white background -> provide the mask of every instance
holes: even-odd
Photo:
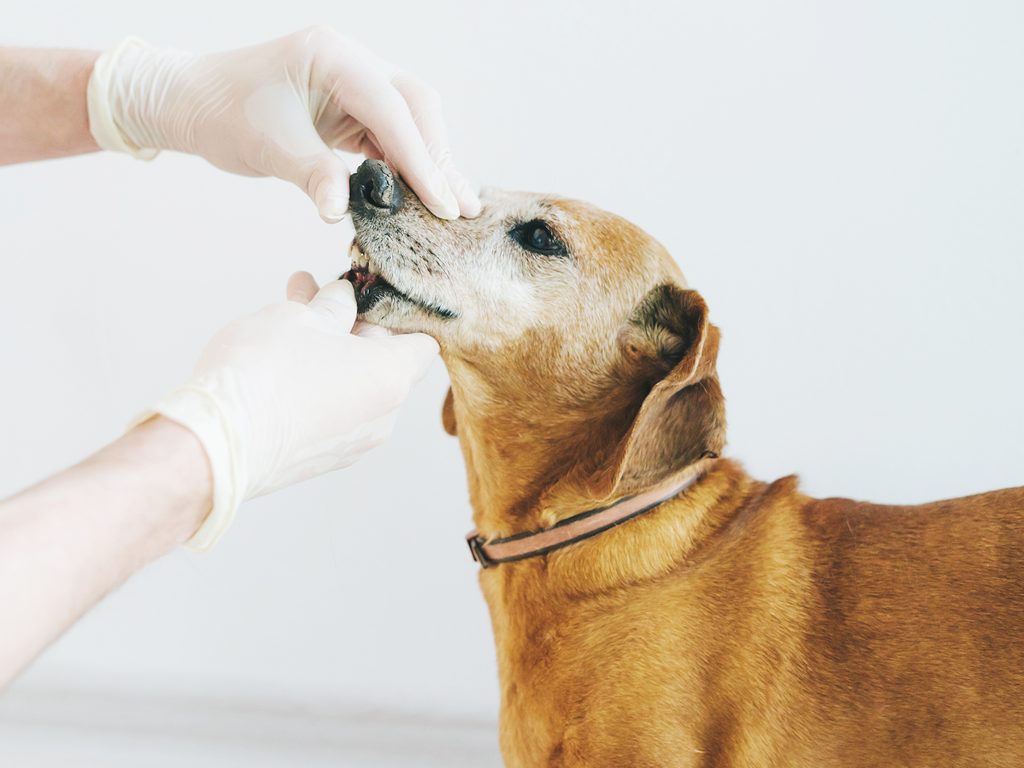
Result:
[[[261,42],[319,21],[334,26],[426,79],[443,94],[456,162],[483,185],[562,193],[622,214],[662,240],[704,297],[724,335],[718,370],[729,404],[731,454],[762,480],[798,472],[810,494],[910,503],[1024,484],[1024,307],[1024,5],[1012,2],[550,2],[388,2],[188,0],[8,3],[0,11],[0,44],[105,48],[132,33],[156,44],[207,52]],[[462,537],[471,524],[461,454],[439,424],[447,377],[439,363],[407,404],[393,439],[353,468],[245,505],[222,543],[205,556],[174,553],[128,581],[45,655],[26,679],[216,695],[252,691],[493,719],[498,689],[488,617]],[[150,164],[107,153],[0,169],[0,497],[72,464],[117,436],[129,417],[185,379],[208,337],[225,322],[280,298],[289,273],[304,267],[325,281],[345,269],[349,229],[322,224],[304,194],[282,182],[229,176],[194,158],[166,153]]]

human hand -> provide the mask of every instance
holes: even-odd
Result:
[[[319,289],[309,273],[299,272],[289,280],[286,300],[228,324],[213,337],[200,357],[190,381],[131,422],[134,427],[158,413],[191,429],[203,444],[212,468],[214,508],[186,546],[199,552],[208,549],[226,529],[240,502],[354,463],[390,434],[400,406],[425,374],[439,350],[436,341],[423,334],[391,335],[387,330],[356,321],[356,304],[351,283],[336,280]]]
[[[336,148],[387,162],[400,174],[434,215],[449,219],[479,214],[480,201],[452,164],[440,101],[436,92],[419,79],[383,61],[358,43],[319,25],[264,44],[228,52],[200,56],[167,49],[154,49],[133,37],[99,57],[90,81],[88,93],[90,128],[99,145],[149,159],[163,148],[199,155],[223,170],[250,176],[275,176],[298,185],[314,202],[325,222],[339,221],[348,207],[349,169],[332,150]]]

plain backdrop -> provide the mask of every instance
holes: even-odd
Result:
[[[762,480],[798,472],[808,494],[911,504],[1024,483],[1024,307],[1024,5],[1017,2],[609,2],[406,0],[388,2],[187,0],[151,2],[36,0],[0,10],[0,44],[103,49],[132,34],[157,44],[206,53],[256,43],[317,23],[332,25],[429,81],[443,96],[456,162],[482,185],[561,193],[617,212],[649,231],[672,252],[723,332],[719,369],[731,419],[729,452]],[[494,718],[499,693],[489,619],[462,536],[472,526],[461,453],[439,422],[447,375],[439,362],[405,408],[392,440],[354,467],[245,505],[224,540],[208,555],[173,554],[128,581],[43,656],[25,680],[216,695],[253,691]],[[230,176],[195,158],[165,153],[151,163],[103,153],[0,169],[0,493],[5,496],[68,466],[116,437],[131,416],[187,378],[204,343],[224,323],[281,298],[289,273],[306,268],[323,282],[344,271],[351,229],[323,224],[303,193],[281,181]]]

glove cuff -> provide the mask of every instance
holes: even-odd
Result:
[[[194,552],[206,552],[213,546],[231,523],[242,500],[246,483],[241,453],[222,410],[216,400],[207,392],[188,383],[156,403],[152,408],[142,412],[132,419],[127,428],[131,429],[159,414],[187,428],[195,434],[206,452],[211,469],[213,485],[213,508],[197,531],[184,543],[184,547]]]
[[[149,44],[135,37],[129,37],[118,45],[102,53],[96,61],[87,86],[87,106],[90,132],[102,149],[126,153],[138,159],[151,160],[159,154],[159,149],[137,147],[128,140],[114,119],[111,108],[110,92],[115,68],[120,58],[129,51],[151,49]]]

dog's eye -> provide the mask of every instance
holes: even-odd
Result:
[[[543,255],[566,255],[565,245],[554,235],[543,221],[535,220],[517,226],[509,233],[512,239],[527,250]]]
[[[535,226],[528,231],[529,245],[534,248],[541,251],[551,248],[552,238],[550,231],[544,226]]]

